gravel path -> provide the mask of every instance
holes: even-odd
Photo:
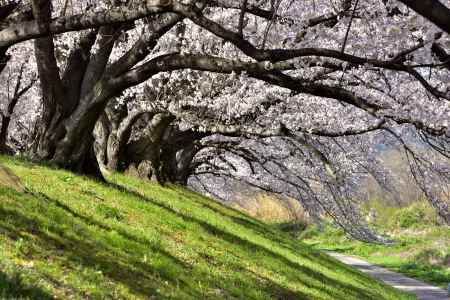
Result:
[[[447,292],[442,289],[405,276],[371,264],[367,262],[357,258],[333,252],[327,252],[327,254],[346,264],[351,266],[393,287],[416,295],[421,300],[449,300],[450,298]]]

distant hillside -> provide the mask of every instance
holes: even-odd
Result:
[[[111,184],[102,184],[65,172],[2,157],[1,162],[12,169],[22,180],[29,192],[20,193],[8,188],[0,188],[0,298],[5,299],[235,299],[334,299],[378,299],[414,299],[376,282],[297,241],[277,230],[237,211],[182,188],[171,186],[163,187],[117,175],[110,179]]]

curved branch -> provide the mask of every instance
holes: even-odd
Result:
[[[0,47],[7,47],[22,41],[54,34],[87,29],[133,21],[153,15],[171,11],[172,0],[147,0],[142,2],[139,7],[134,7],[122,6],[100,12],[91,12],[70,16],[65,16],[53,19],[48,22],[45,27],[39,25],[36,20],[21,22],[10,26],[0,31]]]
[[[173,71],[187,68],[196,70],[230,74],[234,72],[239,73],[245,72],[250,76],[257,79],[289,89],[298,93],[303,93],[328,98],[332,98],[352,105],[373,114],[384,107],[378,104],[372,103],[338,86],[331,86],[308,82],[301,78],[297,79],[276,71],[269,71],[265,62],[253,63],[245,62],[237,60],[231,60],[213,56],[203,55],[181,55],[176,53],[157,57],[117,78],[109,80],[108,85],[115,89],[117,92],[145,81],[149,78],[161,72]]]
[[[437,0],[419,0],[421,1],[413,0],[398,0],[409,7],[419,14],[421,15],[445,31],[450,35],[450,9],[439,1]]]
[[[340,51],[323,48],[278,49],[259,49],[246,40],[239,34],[225,28],[219,24],[205,17],[197,10],[193,9],[189,6],[180,4],[174,7],[174,11],[183,15],[199,26],[209,31],[215,35],[231,43],[239,49],[246,55],[258,61],[278,62],[303,57],[314,56],[332,58],[347,62],[353,65],[369,65],[373,67],[396,71],[406,72],[416,78],[426,89],[436,97],[450,100],[450,96],[443,93],[434,88],[416,71],[412,68],[397,61],[386,61],[361,57],[344,53]],[[394,54],[393,57],[399,56]]]

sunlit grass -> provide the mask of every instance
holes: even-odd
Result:
[[[22,194],[6,188],[0,188],[0,298],[52,299],[154,299],[410,299],[414,298],[374,281],[297,241],[274,228],[202,196],[177,186],[161,186],[118,175],[109,178],[110,184],[104,184],[66,172],[3,157],[0,161],[11,168],[23,181],[30,193]]]

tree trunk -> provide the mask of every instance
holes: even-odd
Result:
[[[136,141],[129,143],[124,150],[127,158],[124,164],[127,167],[134,165],[139,171],[140,169],[139,176],[146,179],[156,179],[158,182],[163,183],[161,173],[161,153],[164,136],[174,118],[173,116],[166,114],[158,114],[153,117],[143,137]]]
[[[101,179],[102,177],[99,164],[95,155],[94,146],[94,140],[91,133],[87,131],[83,133],[79,132],[70,134],[62,128],[64,125],[60,123],[55,132],[50,129],[44,129],[38,139],[38,145],[37,152],[35,152],[35,157],[40,159],[49,161],[55,164],[59,167],[75,172],[86,175],[96,177]]]
[[[174,116],[161,114],[156,116],[152,120],[152,125],[148,128],[149,133],[138,140],[127,145],[126,150],[128,173],[146,179],[153,179],[162,184],[169,183],[174,183],[186,186],[192,170],[191,165],[193,159],[199,150],[199,148],[196,142],[206,135],[203,133],[195,132],[190,130],[184,131],[179,130],[177,124],[172,124]]]
[[[43,111],[33,151],[34,157],[43,160],[47,160],[65,169],[95,177],[102,178],[100,168],[95,156],[94,141],[92,134],[93,129],[109,98],[112,88],[105,88],[102,78],[119,29],[111,27],[104,27],[97,31],[91,31],[83,34],[78,45],[71,51],[66,63],[66,68],[61,76],[55,54],[55,46],[52,37],[39,38],[35,42],[35,54],[42,91]],[[45,0],[33,0],[33,13],[40,26],[47,26],[51,15],[50,2]],[[92,47],[97,39],[100,49],[94,56],[90,54]]]
[[[50,141],[52,148],[54,145],[54,150],[49,160],[59,166],[66,169],[79,173],[100,178],[102,178],[101,173],[100,166],[96,158],[94,147],[94,138],[92,134],[96,123],[98,119],[105,107],[106,102],[100,94],[97,98],[86,101],[86,104],[80,104],[75,111],[68,119],[64,119],[56,130],[54,136],[50,135]]]
[[[66,63],[66,69],[61,73],[55,55],[55,47],[52,37],[39,38],[35,42],[35,52],[42,92],[43,104],[43,112],[33,151],[36,158],[52,162],[63,168],[89,175],[100,176],[100,166],[96,158],[101,158],[104,165],[113,170],[119,169],[124,141],[128,141],[130,132],[127,128],[123,130],[119,127],[107,128],[108,139],[104,139],[99,143],[94,144],[93,132],[96,124],[104,112],[109,101],[122,93],[124,89],[129,88],[127,77],[120,76],[131,69],[148,55],[156,45],[159,38],[171,29],[183,18],[175,14],[168,14],[150,20],[148,26],[151,30],[141,36],[131,49],[115,62],[108,65],[109,59],[119,36],[134,24],[123,24],[111,26],[106,26],[94,31],[84,32],[78,45],[72,49]],[[44,0],[32,0],[34,17],[44,32],[51,16],[50,1]],[[98,46],[96,51],[91,51],[94,44]]]
[[[163,182],[167,182],[174,183],[182,185],[187,185],[189,176],[191,175],[191,163],[196,153],[197,153],[195,144],[191,142],[191,144],[180,150],[176,151],[167,151],[163,158],[162,163],[162,169],[161,176]]]
[[[5,154],[11,155],[14,151],[7,145],[7,140],[9,124],[10,124],[11,118],[10,116],[3,115],[2,118],[2,122],[0,130],[0,153]]]
[[[163,143],[160,160],[161,160],[161,170],[160,174],[162,182],[168,182],[183,185],[187,185],[189,176],[191,175],[191,164],[200,147],[195,143],[204,136],[204,134],[190,130],[184,131],[180,131],[177,127],[173,127],[171,132],[167,139]]]
[[[6,48],[0,48],[0,74],[3,71],[6,66],[8,61],[9,61],[10,57],[6,53],[8,49]]]

